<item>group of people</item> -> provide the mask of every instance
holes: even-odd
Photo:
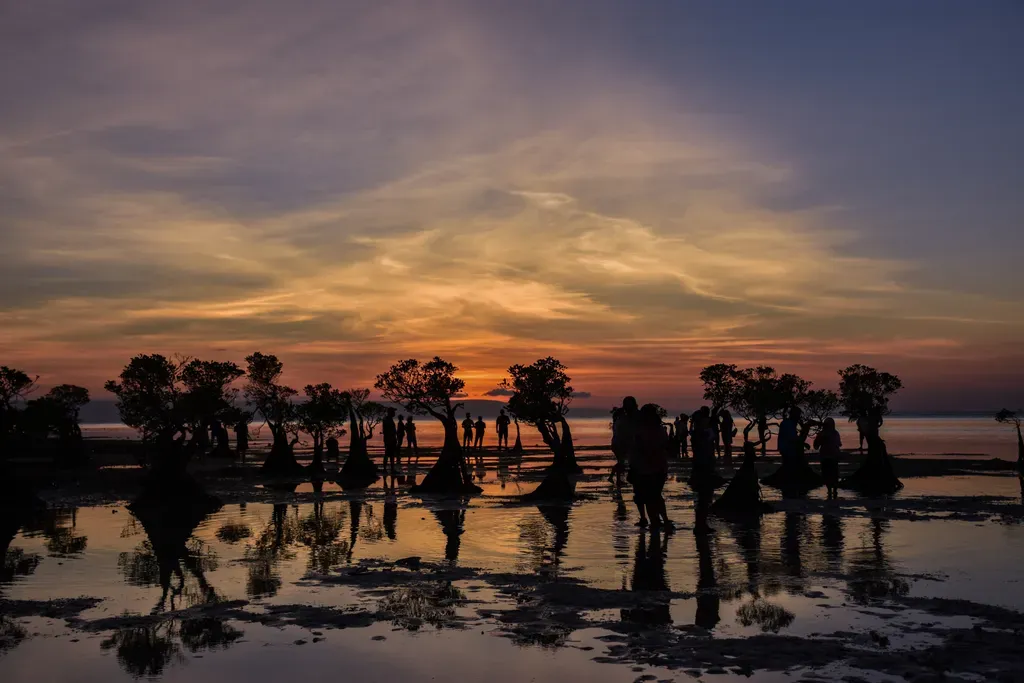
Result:
[[[463,431],[463,448],[468,449],[482,450],[487,425],[481,414],[474,422],[471,413],[467,413],[461,424]],[[498,443],[497,450],[508,450],[509,429],[511,421],[505,410],[501,409],[495,423]]]
[[[641,527],[673,527],[667,513],[663,492],[668,475],[670,455],[680,456],[692,451],[692,464],[689,484],[698,494],[698,505],[705,513],[710,506],[711,492],[727,483],[715,470],[716,453],[722,452],[727,463],[731,457],[733,440],[738,431],[728,410],[713,410],[706,405],[691,416],[683,413],[668,425],[663,422],[657,405],[649,404],[639,407],[635,397],[627,396],[613,412],[612,431],[612,450],[616,460],[610,479],[619,488],[625,479],[632,485]],[[837,498],[840,480],[839,465],[843,443],[834,419],[830,417],[820,422],[805,419],[798,406],[788,410],[778,429],[778,446],[783,468],[791,472],[809,468],[804,455],[811,429],[818,427],[812,446],[818,453],[822,469],[816,485],[826,484],[829,499]],[[762,505],[758,477],[754,464],[757,456],[754,442],[749,441],[745,430],[743,442],[744,461],[720,501],[723,507],[750,508]],[[885,449],[878,432],[882,421],[879,413],[857,423],[863,439],[877,448]],[[702,525],[703,514],[698,509],[698,526]]]
[[[673,528],[673,524],[668,517],[663,491],[668,476],[670,444],[669,436],[664,429],[658,406],[649,403],[640,408],[636,399],[630,395],[623,399],[622,406],[613,410],[612,435],[612,450],[616,460],[611,479],[620,487],[624,476],[633,487],[634,499],[639,515],[638,526],[646,526]]]
[[[738,432],[729,409],[710,408],[705,406],[691,416],[681,412],[668,427],[668,434],[672,450],[682,457],[688,457],[691,447],[696,457],[698,449],[711,447],[714,455],[723,455],[727,462],[731,459],[733,451],[733,440]]]
[[[382,434],[384,446],[384,468],[395,474],[401,454],[404,442],[410,456],[418,454],[418,443],[416,434],[417,426],[412,415],[408,416],[399,415],[396,423],[395,417],[397,412],[395,408],[389,407],[382,423]]]

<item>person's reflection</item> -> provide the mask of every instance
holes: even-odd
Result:
[[[717,590],[717,583],[712,552],[712,533],[695,534],[695,539],[698,556],[698,577],[696,603],[695,625],[711,631],[719,622],[720,597]]]
[[[882,518],[871,519],[870,545],[850,554],[849,588],[854,600],[864,603],[903,596],[909,592],[909,583],[895,574],[896,570],[885,546],[885,536],[890,529],[890,521]]]
[[[398,501],[397,496],[392,493],[385,496],[383,512],[383,524],[386,536],[389,540],[393,541],[397,540],[397,533],[396,529],[398,513]]]
[[[628,508],[622,494],[620,487],[614,487],[612,493],[612,499],[615,503],[614,520],[618,522],[625,522],[628,518]]]
[[[843,521],[841,517],[831,514],[823,514],[821,520],[821,540],[828,570],[832,572],[840,572],[842,568],[842,560],[844,545],[844,536]]]
[[[507,447],[504,451],[499,450],[497,455],[496,476],[502,490],[506,488],[509,477],[509,464],[510,458]]]
[[[802,513],[786,511],[784,521],[784,528],[781,543],[782,559],[787,575],[793,580],[789,587],[790,592],[795,594],[803,591],[803,579],[805,575],[802,556],[802,538],[804,534],[806,523],[805,517]]]
[[[760,576],[761,560],[761,531],[762,521],[760,516],[743,519],[729,525],[746,566],[748,592],[755,596],[759,594],[761,580]]]
[[[646,533],[642,531],[637,539],[630,587],[632,591],[645,592],[666,593],[664,599],[656,598],[641,605],[621,610],[621,618],[626,621],[653,626],[662,626],[671,624],[670,600],[668,594],[670,590],[666,573],[665,563],[669,536],[659,531],[652,531],[648,545]]]
[[[446,537],[445,556],[446,560],[453,565],[457,562],[461,543],[461,537],[464,531],[464,524],[466,512],[464,509],[440,509],[431,511],[441,524],[442,530]]]

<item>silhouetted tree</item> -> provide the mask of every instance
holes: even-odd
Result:
[[[435,356],[431,361],[422,364],[414,359],[402,360],[392,366],[388,371],[377,376],[375,386],[386,400],[401,404],[407,411],[417,415],[430,415],[443,424],[445,436],[444,444],[436,462],[420,485],[413,487],[412,492],[425,492],[475,494],[482,492],[480,488],[472,484],[471,475],[466,466],[459,437],[456,413],[464,404],[452,400],[462,395],[465,383],[456,376],[457,367]]]
[[[5,366],[0,366],[0,463],[7,459],[7,451],[11,448],[14,435],[17,428],[19,405],[36,388],[35,379],[23,371]]]
[[[720,363],[707,366],[701,370],[699,377],[704,387],[703,399],[711,402],[712,410],[720,410],[729,406],[735,406],[742,385],[743,373],[733,364],[724,364]]]
[[[201,440],[197,441],[196,436],[200,434],[205,435],[215,421],[224,424],[236,416],[235,404],[239,391],[229,385],[245,373],[235,362],[206,361],[193,358],[188,360],[181,366],[180,379],[183,386],[182,406],[185,413],[185,426],[191,432],[194,445],[201,448],[206,444]],[[225,432],[219,435],[218,447],[222,452],[229,452],[229,445]]]
[[[56,458],[59,463],[66,466],[78,464],[85,459],[85,448],[79,423],[80,409],[90,401],[88,389],[73,385],[63,384],[54,387],[44,396],[28,401],[20,419],[19,431],[22,438],[36,448],[46,448],[51,442],[51,437],[56,437]]]
[[[880,426],[882,416],[889,414],[889,398],[902,388],[902,382],[897,376],[862,364],[855,364],[837,372],[840,377],[839,393],[843,407],[842,414],[848,417],[851,422],[861,419],[870,419],[878,421],[874,428]]]
[[[578,473],[582,470],[576,462],[571,431],[566,418],[574,393],[565,366],[552,357],[536,360],[532,365],[513,365],[509,367],[509,377],[503,381],[501,387],[512,392],[508,401],[509,410],[524,422],[536,427],[546,445],[553,451],[554,460],[543,483],[529,496],[536,498],[570,498],[574,496],[574,486],[568,475]]]
[[[842,403],[838,394],[832,390],[822,389],[808,390],[804,395],[801,407],[806,417],[816,425],[820,426],[825,419],[836,414]]]
[[[350,399],[348,393],[333,388],[328,382],[315,385],[306,385],[303,391],[307,400],[296,407],[297,426],[313,439],[313,460],[308,469],[314,477],[324,475],[323,455],[326,439],[341,437],[346,432],[343,426],[346,421]]]
[[[787,373],[780,375],[771,366],[759,366],[736,371],[737,390],[732,405],[749,423],[756,426],[762,457],[766,454],[768,442],[772,435],[770,430],[771,420],[780,418],[787,409],[800,404],[809,388],[809,383],[796,375]]]
[[[385,407],[378,403],[369,400],[370,389],[352,389],[345,393],[348,400],[348,411],[350,422],[350,445],[349,452],[344,464],[339,472],[338,481],[343,488],[365,488],[379,479],[377,467],[370,457],[367,445],[375,427],[380,424],[386,411]]]
[[[289,438],[295,431],[294,425],[296,413],[292,400],[297,394],[296,390],[280,382],[284,364],[274,355],[257,352],[246,357],[247,369],[247,382],[244,388],[244,395],[249,404],[264,420],[273,437],[271,450],[262,467],[262,473],[277,476],[287,476],[299,474],[303,468],[295,459],[293,447],[298,437]]]
[[[1007,409],[1001,409],[995,416],[995,420],[1002,424],[1010,424],[1014,426],[1016,430],[1018,449],[1018,468],[1024,473],[1024,438],[1022,438],[1021,428],[1022,420],[1021,411],[1011,411]]]
[[[105,389],[115,395],[117,407],[122,423],[139,431],[145,447],[156,452],[158,467],[176,468],[183,471],[188,459],[176,438],[180,434],[185,435],[186,412],[182,404],[183,388],[180,382],[182,363],[157,354],[148,355],[144,354],[133,357],[119,375],[119,380],[110,380],[105,383]]]

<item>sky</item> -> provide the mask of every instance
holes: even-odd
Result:
[[[1024,405],[1024,87],[1024,5],[1014,0],[826,3],[814,1],[526,0],[399,2],[388,0],[0,0],[0,362],[39,375],[42,386],[71,381],[97,391],[137,352],[239,361],[255,349],[280,356],[291,385],[328,381],[338,386],[365,386],[398,358],[440,355],[460,366],[470,397],[482,397],[511,365],[553,354],[568,366],[576,387],[600,405],[626,393],[674,406],[699,400],[698,371],[706,363],[768,364],[835,388],[836,370],[857,361],[898,373],[906,386],[894,405],[907,410],[989,409]]]

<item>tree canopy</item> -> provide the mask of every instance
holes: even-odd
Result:
[[[144,440],[173,438],[184,426],[184,412],[181,405],[183,390],[180,384],[182,364],[171,360],[159,354],[142,354],[132,358],[119,375],[119,380],[110,380],[105,383],[105,389],[115,395],[118,412],[124,424],[140,431]]]
[[[889,414],[889,398],[902,388],[902,382],[897,376],[886,372],[881,372],[872,367],[860,364],[854,364],[838,372],[840,379],[839,392],[843,407],[842,414],[852,421],[869,416]]]
[[[284,364],[274,355],[256,352],[246,357],[247,366],[246,377],[247,381],[243,390],[244,396],[251,407],[261,415],[276,438],[282,438],[287,430],[288,423],[294,419],[295,412],[292,400],[298,393],[295,389],[280,382]]]
[[[501,388],[511,391],[507,405],[510,412],[524,422],[535,426],[542,422],[555,423],[567,414],[573,398],[573,388],[565,366],[559,361],[550,356],[539,360],[529,365],[516,364],[508,368],[509,377],[502,381]]]
[[[707,366],[701,370],[699,377],[704,387],[703,398],[711,402],[713,408],[720,409],[730,405],[734,405],[738,398],[743,379],[743,372],[738,369],[736,365],[720,363]]]
[[[455,412],[461,407],[462,403],[452,403],[453,399],[460,397],[465,387],[465,382],[456,376],[458,369],[455,365],[435,356],[432,360],[421,364],[417,359],[406,359],[394,364],[385,372],[378,375],[374,385],[386,400],[400,404],[408,411],[414,414],[423,415],[429,414],[440,420],[452,419]]]

